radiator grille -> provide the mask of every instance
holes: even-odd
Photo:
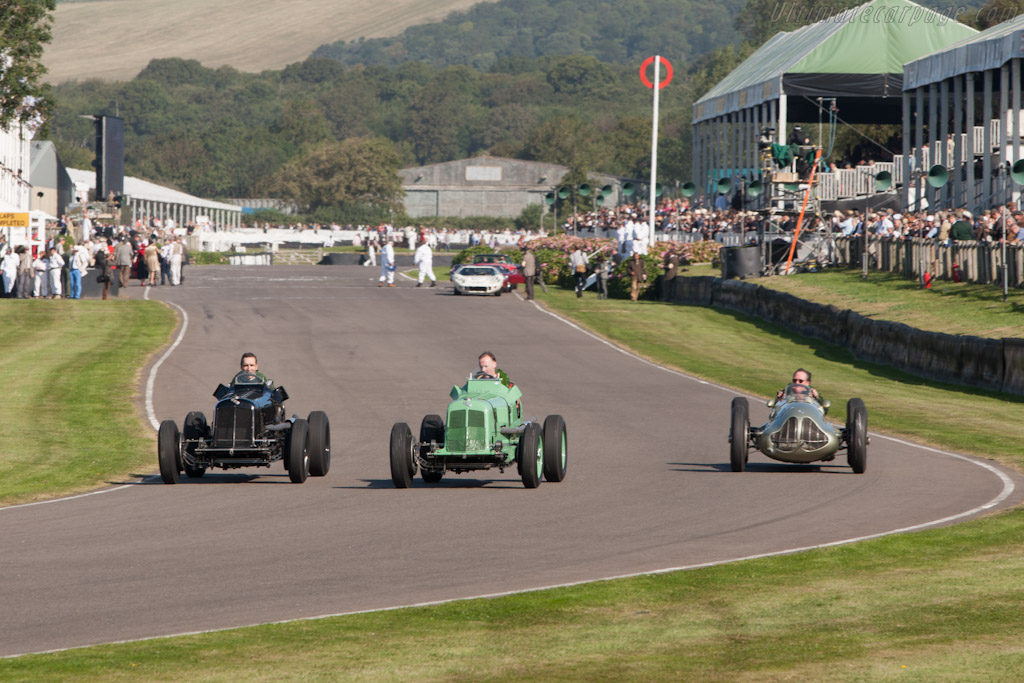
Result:
[[[218,407],[215,420],[214,435],[215,447],[233,447],[237,445],[250,445],[254,437],[254,406],[246,401],[236,405],[226,404]]]
[[[455,452],[479,452],[487,449],[485,423],[485,415],[482,411],[468,410],[458,410],[450,413],[445,436],[446,444],[446,449]]]
[[[786,452],[793,452],[802,447],[808,451],[813,451],[825,445],[829,438],[818,426],[813,419],[805,418],[791,417],[783,424],[782,428],[772,436],[772,440],[779,451]]]

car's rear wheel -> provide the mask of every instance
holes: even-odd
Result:
[[[288,471],[290,480],[294,483],[303,483],[309,475],[310,462],[309,451],[309,431],[307,421],[300,418],[294,421],[288,435],[287,442]]]
[[[331,460],[329,419],[324,411],[313,411],[308,416],[310,475],[317,477],[325,476],[330,468]]]
[[[181,469],[180,446],[180,434],[175,422],[171,420],[163,420],[160,425],[158,433],[158,458],[161,477],[165,484],[176,484],[179,480]]]
[[[561,482],[565,476],[567,461],[567,432],[564,419],[559,415],[549,415],[545,420],[543,430],[543,475],[545,480],[551,482]]]
[[[414,455],[414,446],[411,430],[405,422],[398,422],[393,426],[390,438],[390,464],[392,480],[396,488],[410,488],[416,469],[416,461]]]
[[[185,419],[182,436],[186,442],[196,440],[208,438],[209,429],[205,415],[202,412],[194,411],[188,413]],[[192,466],[183,460],[183,465],[186,476],[190,478],[201,478],[205,473],[207,467],[201,466]],[[182,445],[189,455],[194,454],[194,447],[190,448],[186,445]]]
[[[867,440],[867,413],[866,408],[862,400],[858,398],[848,400],[847,409],[847,453],[848,463],[856,474],[860,474],[866,472]]]
[[[539,426],[535,423],[528,423],[520,439],[519,448],[519,456],[522,482],[526,488],[538,488],[543,472],[544,460]]]
[[[730,446],[730,464],[733,472],[740,472],[744,471],[747,463],[748,455],[749,429],[749,405],[747,399],[742,397],[735,397],[732,402],[731,413]]]

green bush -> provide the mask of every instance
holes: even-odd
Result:
[[[229,265],[228,253],[199,251],[190,253],[190,265]]]
[[[647,281],[640,284],[639,298],[651,299],[655,297],[656,293],[655,283],[663,271],[661,267],[662,260],[655,254],[641,255],[647,275]],[[609,296],[613,298],[629,298],[631,290],[631,280],[628,270],[628,261],[624,261],[615,267],[609,279]]]

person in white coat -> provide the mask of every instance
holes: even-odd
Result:
[[[383,286],[386,279],[388,287],[394,287],[395,267],[395,257],[393,245],[389,239],[385,239],[384,243],[381,249],[381,271],[378,283],[379,288]]]
[[[51,246],[49,252],[47,263],[47,275],[49,282],[49,291],[51,298],[61,298],[62,294],[62,278],[61,280],[62,269],[65,264],[65,260],[57,251],[55,247]]]
[[[648,252],[648,245],[650,234],[650,227],[646,222],[636,221],[633,224],[633,229],[632,250],[637,253],[645,256]]]
[[[414,263],[419,267],[417,287],[422,287],[425,277],[429,278],[431,282],[430,287],[436,287],[436,278],[433,272],[432,263],[432,249],[425,240],[416,250],[414,256]]]
[[[376,241],[373,239],[368,239],[366,248],[367,252],[366,259],[363,264],[365,266],[376,266]]]
[[[170,278],[172,286],[178,286],[181,281],[182,266],[185,250],[185,248],[180,236],[175,236],[167,247],[169,254],[168,259],[170,267]]]
[[[34,274],[33,289],[33,297],[36,298],[49,296],[48,263],[48,257],[46,252],[43,247],[39,247],[32,262],[32,266]]]
[[[5,247],[2,259],[0,259],[0,271],[2,271],[3,291],[5,296],[12,296],[15,284],[17,280],[18,270],[20,260],[10,247]]]

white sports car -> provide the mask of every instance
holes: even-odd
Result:
[[[456,295],[469,294],[478,294],[500,296],[505,285],[506,275],[494,266],[486,266],[466,264],[456,268],[451,277]]]

